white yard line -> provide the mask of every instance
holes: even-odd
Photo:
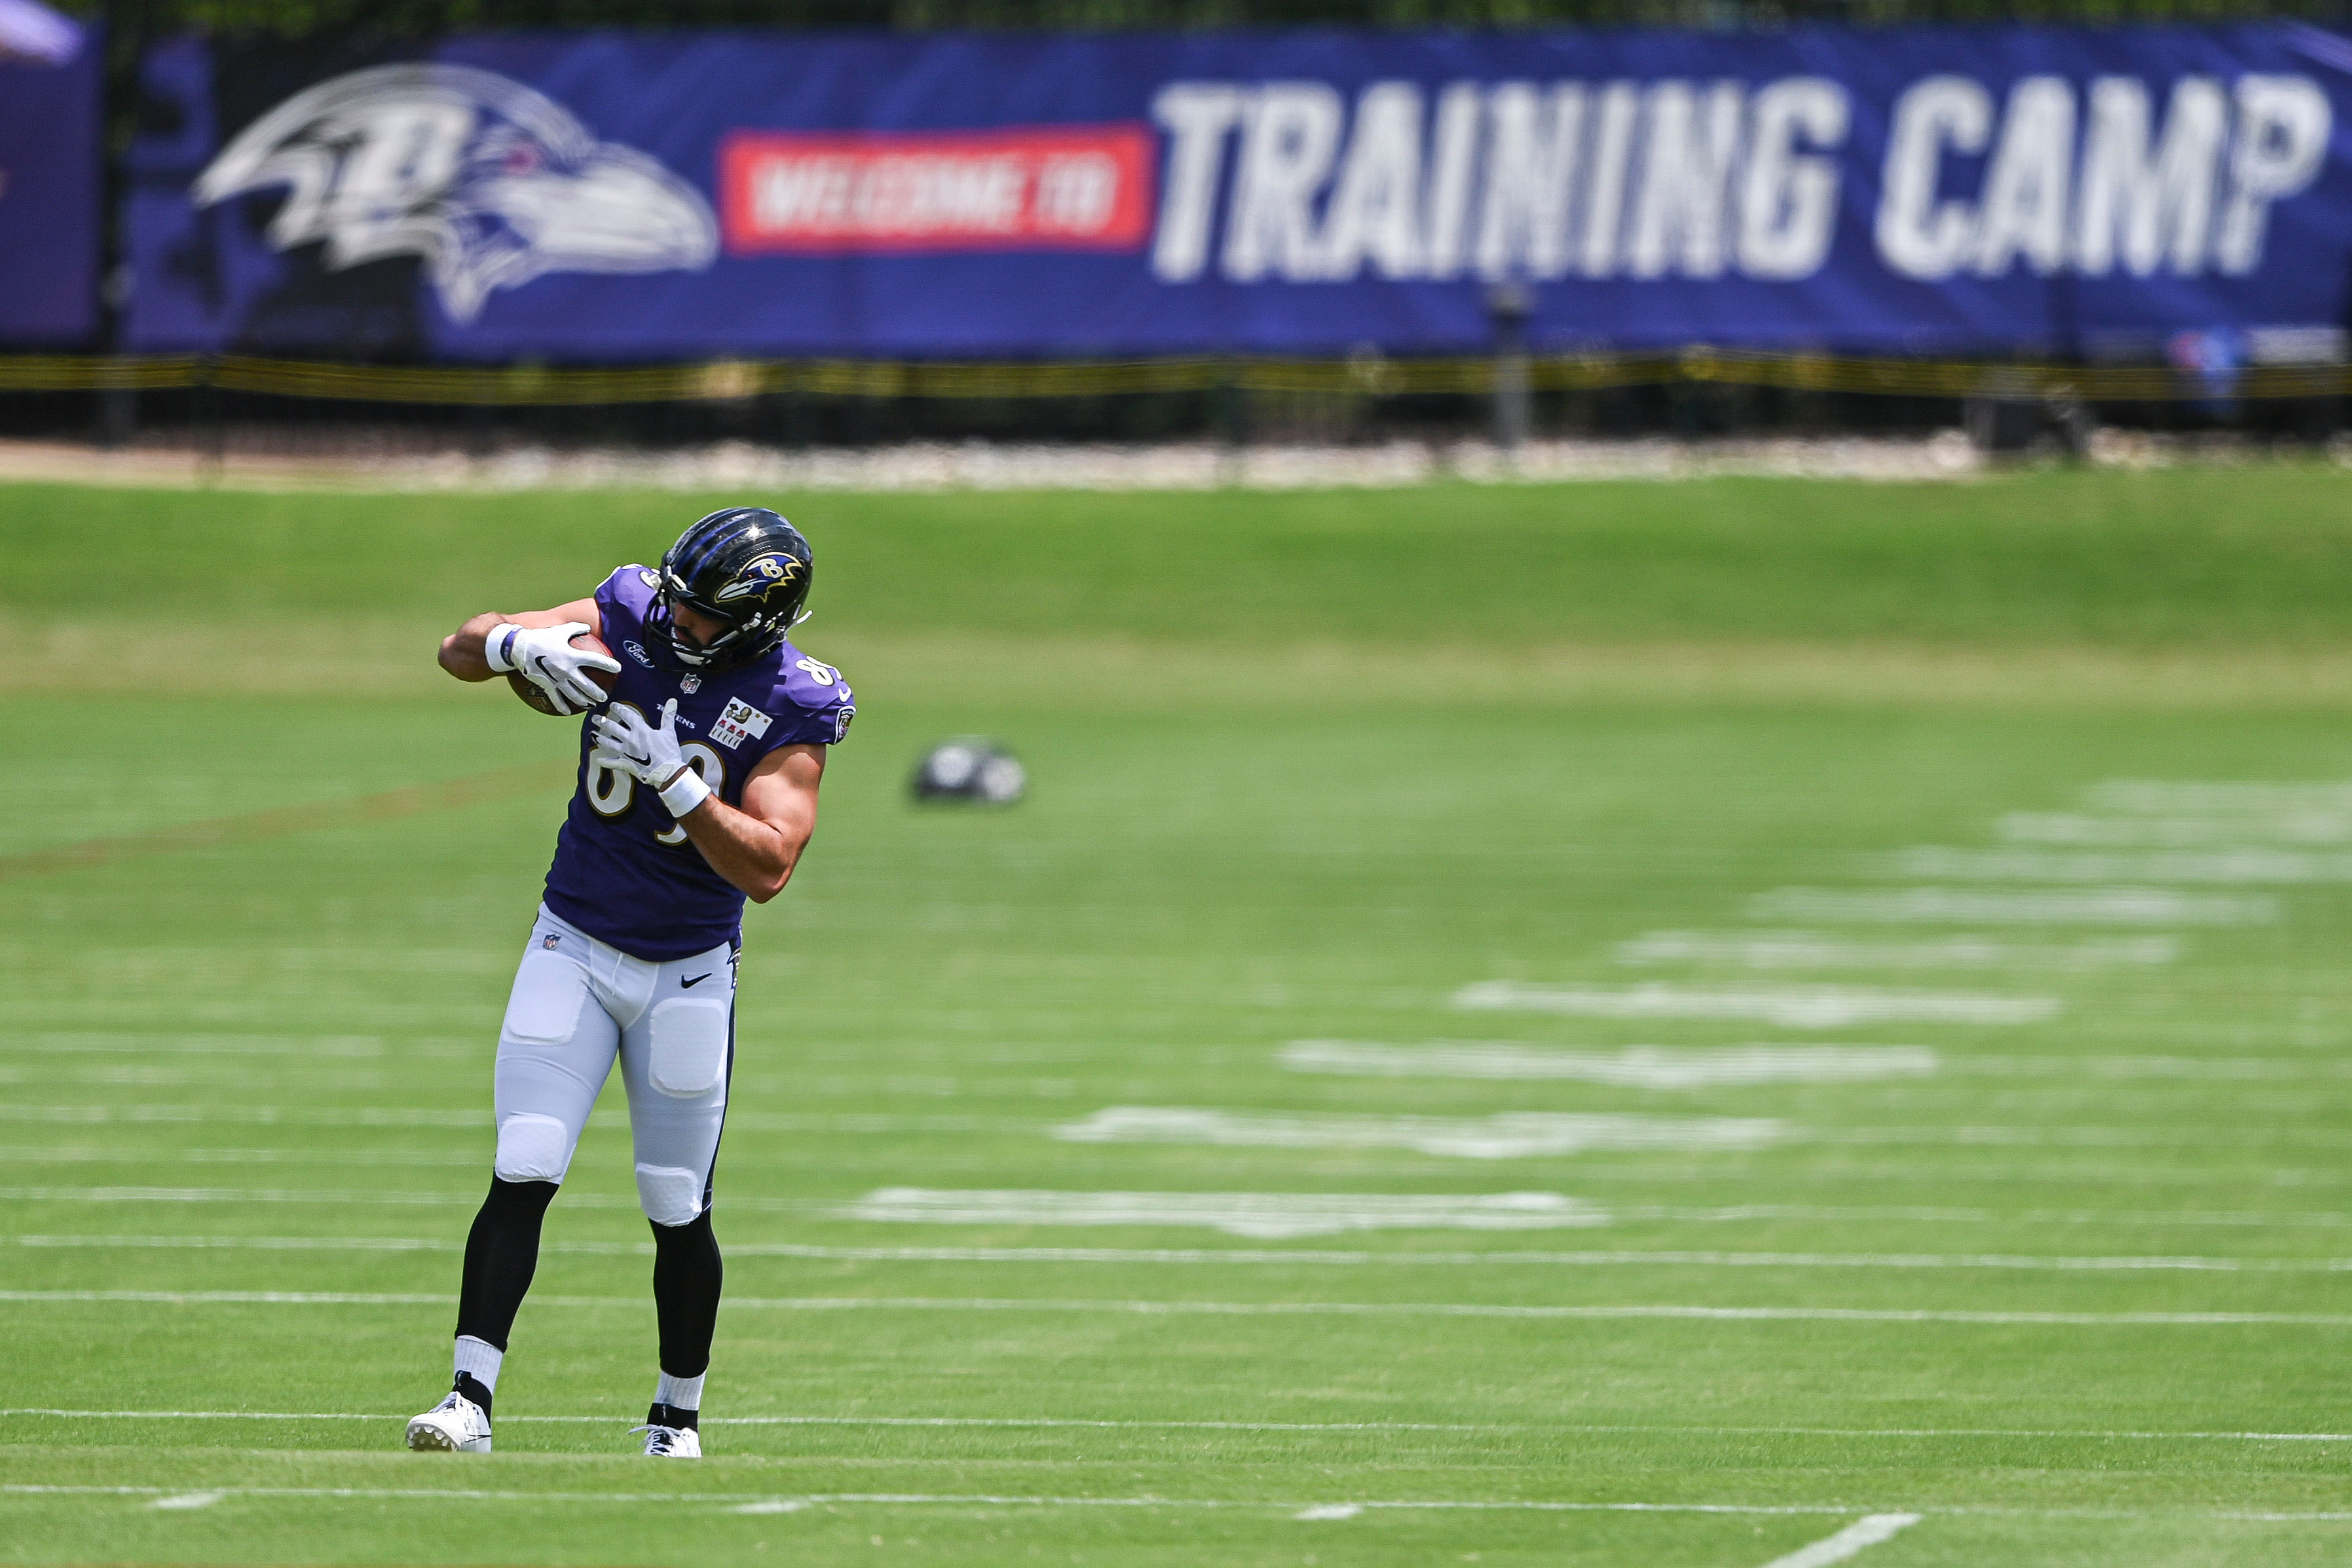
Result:
[[[1618,987],[1586,984],[1535,985],[1503,979],[1464,985],[1451,999],[1454,1007],[1470,1010],[1530,1011],[1584,1017],[1756,1020],[1790,1027],[1835,1027],[1885,1022],[1916,1022],[1999,1026],[2041,1022],[2058,1016],[2063,1005],[2056,996],[1906,990],[1877,987],[1820,985],[1744,990],[1655,984]]]
[[[760,1298],[728,1297],[721,1305],[731,1310],[1109,1313],[1150,1316],[1268,1316],[1421,1317],[1531,1321],[1667,1320],[1671,1321],[1818,1321],[2072,1327],[2201,1327],[2277,1326],[2352,1329],[2352,1313],[2229,1311],[2157,1311],[2091,1312],[1922,1309],[1853,1309],[1773,1306],[1742,1307],[1670,1304],[1543,1304],[1368,1302],[1237,1302],[1135,1300],[825,1297]],[[21,1303],[100,1303],[184,1305],[453,1306],[458,1298],[452,1294],[209,1290],[0,1290],[0,1301]],[[533,1295],[538,1307],[646,1310],[644,1298]]]
[[[1292,1071],[1373,1077],[1438,1077],[1511,1080],[1569,1080],[1664,1090],[1728,1085],[1855,1082],[1933,1076],[1939,1068],[1938,1053],[1924,1047],[1753,1044],[1704,1049],[1641,1046],[1604,1051],[1549,1049],[1507,1042],[1441,1041],[1413,1047],[1315,1038],[1290,1042],[1277,1055],[1280,1065]]]
[[[739,1310],[824,1310],[872,1309],[964,1311],[1058,1311],[1179,1316],[1416,1316],[1515,1320],[1659,1320],[1883,1322],[2081,1327],[2248,1326],[2352,1327],[2352,1313],[2139,1311],[2113,1313],[1954,1310],[1669,1305],[1516,1305],[1475,1303],[1230,1302],[1161,1300],[890,1298],[730,1298],[723,1304]],[[564,1305],[643,1305],[635,1299],[582,1299]]]
[[[176,1236],[105,1234],[53,1236],[27,1235],[8,1238],[9,1245],[47,1249],[299,1250],[344,1250],[399,1252],[462,1250],[462,1240],[403,1237]],[[542,1241],[541,1252],[653,1253],[653,1244]]]
[[[1501,1267],[1675,1267],[1891,1269],[1970,1269],[2039,1272],[2147,1272],[2352,1273],[2352,1258],[2252,1258],[2156,1255],[1898,1254],[1647,1249],[1436,1251],[1371,1251],[1327,1249],[955,1247],[868,1247],[730,1241],[724,1247],[730,1257],[887,1262],[1060,1263],[1349,1267],[1391,1266],[1482,1269]],[[46,1249],[118,1248],[265,1250],[457,1251],[463,1243],[446,1239],[257,1237],[25,1236],[10,1238],[16,1246]],[[652,1243],[542,1242],[542,1253],[651,1256]]]
[[[1942,1062],[1944,1070],[1957,1074],[2036,1077],[2082,1076],[2100,1079],[2210,1081],[2272,1081],[2352,1078],[2352,1062],[2337,1059],[2306,1059],[2229,1057],[2099,1056],[1980,1056],[1947,1054]]]
[[[1362,1500],[1339,1505],[1297,1500],[1079,1496],[1035,1494],[822,1493],[793,1497],[714,1491],[571,1491],[416,1487],[230,1487],[219,1489],[221,1498],[450,1500],[703,1505],[759,1504],[784,1512],[788,1505],[977,1508],[1080,1508],[1276,1511],[1296,1515],[1308,1509],[1340,1507],[1374,1510],[1818,1517],[1850,1516],[1853,1503],[1757,1503],[1683,1501],[1584,1501],[1534,1500]],[[2352,1523],[2352,1511],[2336,1510],[1937,1507],[1920,1504],[1919,1512],[1930,1516],[2063,1519],[2179,1520],[2278,1523]],[[0,1483],[0,1496],[116,1497],[130,1499],[186,1495],[184,1489],[152,1486]]]
[[[114,1234],[56,1236],[28,1235],[8,1238],[14,1246],[46,1249],[76,1249],[97,1248],[198,1250],[346,1250],[398,1252],[460,1250],[462,1241],[401,1237],[163,1236]],[[583,1246],[599,1252],[622,1252],[633,1249],[626,1244],[571,1244],[542,1242],[541,1250],[580,1250]],[[649,1253],[654,1249],[649,1242],[635,1248]]]
[[[1843,1160],[1790,1163],[1769,1173],[1776,1186],[1842,1187],[1891,1184],[1895,1185],[1966,1184],[2064,1189],[2071,1186],[2209,1189],[2218,1181],[2273,1191],[2352,1188],[2352,1169],[2252,1166],[2219,1173],[2209,1169],[2149,1163],[2065,1161],[2040,1163],[2003,1161],[1994,1165],[1912,1162],[1872,1163]],[[1721,1164],[1628,1161],[1583,1163],[1573,1173],[1578,1182],[1622,1184],[1629,1186],[1723,1183],[1728,1175]],[[1760,1173],[1744,1172],[1732,1178],[1751,1183],[1762,1178]],[[2342,1224],[2340,1217],[2322,1217],[2321,1224]]]
[[[2179,958],[2183,944],[2169,936],[2095,939],[2067,943],[2012,942],[1975,935],[1902,942],[1846,940],[1807,930],[1717,931],[1680,930],[1654,931],[1614,947],[1613,962],[1629,966],[1681,963],[1722,963],[1762,971],[1811,969],[2019,969],[2076,972],[2170,964]]]
[[[2147,1228],[2352,1228],[2352,1215],[2325,1211],[2231,1211],[2007,1210],[1945,1205],[1743,1204],[1719,1206],[1642,1205],[1589,1208],[1611,1223],[1747,1224],[1767,1221],[1991,1225],[2044,1225]],[[339,1204],[355,1201],[422,1205],[471,1205],[479,1202],[471,1193],[454,1194],[381,1193],[359,1199],[339,1193],[259,1189],[0,1188],[0,1197],[33,1201],[123,1203]],[[843,1205],[838,1201],[721,1197],[720,1205],[730,1211],[841,1216]],[[636,1210],[636,1199],[620,1194],[574,1194],[559,1200],[572,1207]],[[888,1217],[877,1208],[866,1216],[876,1221]],[[926,1223],[912,1217],[899,1223]]]
[[[2352,1434],[2107,1429],[1968,1428],[1851,1428],[1792,1426],[1668,1426],[1654,1425],[1582,1426],[1570,1429],[1598,1433],[1685,1433],[1736,1436],[1866,1437],[1895,1439],[1992,1438],[2095,1439],[2105,1441],[2163,1441],[2184,1440],[2271,1443],[2352,1443]]]
[[[294,1106],[80,1105],[0,1103],[0,1121],[72,1124],[208,1124],[463,1129],[487,1129],[492,1124],[489,1110],[399,1107],[340,1110]],[[936,1114],[792,1113],[730,1110],[730,1131],[856,1133],[976,1133],[1018,1135],[1040,1132],[1052,1123],[1042,1118]],[[625,1127],[624,1114],[607,1110],[592,1117],[592,1127]]]
[[[2092,815],[2063,813],[2010,813],[1995,824],[1995,836],[2009,842],[2095,847],[2241,847],[2266,841],[2301,846],[2352,845],[2352,814],[2337,811],[2187,816]]]
[[[409,947],[314,947],[173,944],[110,947],[110,956],[137,966],[142,976],[216,978],[229,966],[243,966],[257,973],[272,971],[281,974],[328,973],[408,975],[488,974],[503,979],[512,974],[516,955],[490,945],[457,949]],[[0,943],[0,957],[47,951],[26,943]]]
[[[541,1491],[438,1487],[233,1487],[219,1489],[221,1498],[361,1499],[636,1504],[798,1504],[803,1507],[868,1504],[890,1506],[1152,1509],[1265,1510],[1296,1514],[1307,1509],[1336,1506],[1290,1500],[1028,1495],[1012,1494],[824,1493],[790,1498],[722,1491]],[[1762,1516],[1835,1516],[1852,1513],[1850,1505],[1437,1500],[1366,1500],[1342,1506],[1363,1510],[1643,1513]],[[182,1489],[130,1485],[0,1483],[0,1496],[110,1496],[134,1498],[184,1495]],[[2329,1520],[2351,1515],[2311,1515]]]
[[[249,1165],[265,1164],[316,1164],[415,1167],[484,1166],[484,1150],[380,1150],[274,1148],[231,1148],[165,1150],[84,1145],[0,1145],[0,1163],[168,1163]]]
[[[1476,1117],[1230,1111],[1205,1108],[1118,1106],[1054,1128],[1053,1137],[1063,1142],[1181,1143],[1289,1148],[1401,1148],[1441,1158],[1507,1159],[1573,1154],[1590,1151],[1706,1150],[1748,1152],[1780,1142],[1789,1134],[1783,1122],[1765,1118],[1671,1117],[1618,1113],[1517,1112]]]
[[[217,1122],[262,1125],[488,1129],[493,1121],[488,1109],[419,1108],[363,1108],[353,1110],[282,1106],[101,1105],[53,1105],[0,1104],[0,1121],[77,1123],[175,1124]]]
[[[2352,1131],[2328,1128],[2281,1128],[2266,1125],[2203,1128],[2068,1126],[2031,1127],[1960,1125],[1946,1127],[1934,1126],[1834,1128],[1806,1130],[1802,1141],[1828,1144],[1931,1144],[2050,1147],[2266,1147],[2285,1144],[2305,1147],[2341,1148],[2352,1145]]]
[[[706,1426],[863,1426],[928,1428],[1052,1428],[1265,1432],[1431,1432],[1470,1433],[1530,1430],[1521,1426],[1452,1423],[1175,1421],[1086,1419],[1066,1418],[776,1415],[729,1417],[704,1415],[699,1423]],[[0,1417],[37,1416],[75,1419],[405,1421],[408,1415],[387,1413],[299,1413],[186,1411],[91,1411],[30,1407],[0,1410]],[[509,1415],[498,1417],[500,1424],[623,1425],[635,1417],[617,1412],[607,1415]]]
[[[1448,1155],[1525,1146],[1532,1152],[1720,1147],[1784,1140],[1928,1142],[1948,1142],[2272,1144],[2281,1140],[2333,1147],[2352,1146],[2352,1137],[2304,1129],[2279,1134],[2269,1125],[2183,1131],[2168,1127],[1936,1127],[1806,1130],[1759,1118],[1678,1117],[1622,1112],[1517,1112],[1483,1118],[1243,1112],[1186,1107],[1109,1107],[1096,1115],[1136,1127],[1197,1125],[1245,1131],[1244,1142],[1271,1144],[1417,1146],[1435,1141]],[[1910,1046],[1840,1047],[1812,1044],[1559,1053],[1510,1042],[1434,1042],[1429,1047],[1318,1041],[1300,1044],[1371,1053],[1462,1049],[1460,1058],[1429,1058],[1431,1068],[1466,1067],[1464,1076],[1635,1080],[1717,1074],[1727,1083],[1742,1073],[1796,1079],[1806,1053],[1850,1050],[1926,1053],[1940,1075],[2277,1083],[2302,1080],[2352,1080],[2352,1061],[2266,1058],[1982,1056]],[[1072,1138],[1072,1122],[1045,1118],[798,1116],[731,1111],[730,1131],[782,1131],[851,1135],[914,1133]],[[116,1122],[306,1124],[302,1114],[268,1108],[173,1108],[170,1117],[121,1114],[103,1107],[0,1105],[0,1121],[98,1126]],[[489,1144],[467,1138],[457,1151],[381,1155],[387,1163],[489,1166]],[[242,1149],[146,1152],[127,1146],[122,1162],[236,1163],[249,1154]],[[377,1154],[255,1150],[253,1161],[374,1163]],[[404,1109],[341,1114],[333,1125],[439,1125]],[[598,1133],[625,1131],[621,1115],[599,1113],[590,1124]],[[1402,1076],[1412,1058],[1381,1058],[1378,1076]],[[82,1191],[166,1193],[170,1189],[121,1186]],[[49,1150],[21,1144],[8,1152],[47,1155]],[[192,1188],[180,1201],[216,1201]],[[1856,1057],[1846,1067],[1864,1072],[1872,1058]],[[299,1194],[255,1201],[309,1201]],[[1123,1141],[1085,1133],[1074,1141]],[[399,1201],[449,1201],[437,1194]],[[7,1193],[74,1191],[18,1188]],[[330,1191],[320,1201],[345,1201]]]
[[[2261,847],[2204,850],[2155,850],[2133,852],[2071,852],[2021,848],[1982,850],[1940,846],[1920,846],[1897,851],[1885,862],[1895,876],[1972,881],[2085,884],[2120,882],[2252,885],[2338,884],[2352,880],[2352,854]]]
[[[1852,1558],[1871,1546],[1884,1542],[1905,1529],[1920,1522],[1921,1515],[1915,1513],[1871,1514],[1841,1531],[1775,1560],[1764,1568],[1826,1568]]]
[[[1627,1250],[1437,1252],[1349,1252],[1324,1250],[949,1247],[854,1247],[796,1244],[728,1244],[729,1256],[767,1256],[861,1261],[1066,1262],[1357,1266],[1392,1265],[1483,1269],[1498,1266],[1769,1268],[1883,1269],[1978,1269],[2007,1271],[2352,1273],[2352,1258],[2242,1258],[2223,1257],[1847,1254],[1688,1250]]]
[[[1684,1117],[1618,1112],[1507,1112],[1480,1117],[1347,1112],[1264,1112],[1182,1106],[1112,1106],[1053,1128],[1052,1137],[1071,1142],[1132,1142],[1276,1148],[1399,1148],[1434,1157],[1499,1160],[1653,1151],[1752,1152],[1791,1144],[2028,1147],[2343,1147],[2352,1146],[2352,1131],[2328,1128],[2278,1128],[2266,1122],[2239,1127],[1987,1126],[1983,1125],[1802,1128],[1771,1118]]]
[[[236,1188],[175,1188],[136,1186],[75,1187],[47,1186],[39,1187],[0,1187],[0,1201],[34,1202],[157,1203],[190,1204],[227,1203],[318,1205],[476,1205],[482,1202],[478,1191],[438,1193],[382,1189],[357,1190]],[[589,1207],[636,1207],[635,1200],[616,1195],[581,1194],[566,1195],[568,1203]]]
[[[2041,1127],[1960,1125],[1811,1129],[1803,1133],[1803,1141],[1821,1144],[2122,1148],[2126,1147],[2270,1147],[2283,1145],[2341,1149],[2352,1145],[2352,1130],[2264,1126],[2191,1128],[2066,1125]]]
[[[2352,1226],[2352,1215],[2323,1212],[2041,1210],[2016,1211],[1927,1205],[1854,1206],[1754,1204],[1711,1208],[1665,1205],[1622,1206],[1610,1210],[1617,1221],[1742,1224],[1763,1220],[1920,1224],[2007,1224],[2168,1228],[2342,1228]]]
[[[1290,1042],[1277,1052],[1278,1064],[1293,1071],[1369,1077],[1437,1077],[1514,1081],[1559,1079],[1659,1089],[1749,1084],[1859,1081],[1937,1075],[2154,1080],[2275,1082],[2352,1079],[2352,1062],[2336,1059],[2131,1056],[1986,1056],[1942,1051],[1922,1046],[1806,1043],[1749,1043],[1714,1047],[1629,1047],[1606,1050],[1559,1048],[1509,1041],[1440,1040],[1408,1045],[1315,1038]]]
[[[948,1114],[792,1113],[738,1110],[730,1107],[727,1124],[730,1131],[810,1131],[837,1133],[907,1134],[951,1133],[1018,1135],[1040,1133],[1053,1124],[1049,1119],[1030,1117],[981,1117]]]
[[[2147,1228],[2352,1228],[2352,1215],[2327,1211],[2022,1210],[1917,1205],[1904,1205],[1744,1204],[1717,1206],[1651,1205],[1593,1206],[1580,1212],[1601,1215],[1611,1223],[1646,1222],[1712,1225],[1738,1225],[1782,1221],[1851,1223],[2018,1225]],[[335,1204],[350,1201],[344,1194],[238,1189],[39,1188],[0,1190],[0,1197],[105,1203],[234,1203]],[[729,1211],[841,1216],[843,1206],[837,1200],[722,1198],[719,1204]],[[392,1204],[469,1205],[478,1202],[472,1194],[383,1194],[374,1200]],[[559,1200],[573,1207],[633,1210],[639,1206],[632,1196],[575,1193]],[[893,1217],[878,1208],[866,1213],[870,1221]],[[930,1223],[912,1215],[898,1223]]]
[[[32,1303],[44,1302],[310,1305],[454,1305],[457,1299],[454,1294],[205,1290],[192,1291],[88,1290],[0,1290],[0,1301]]]
[[[1880,923],[2168,926],[2220,926],[2267,923],[2279,919],[2278,900],[2267,896],[2226,897],[2186,894],[2154,887],[2114,887],[2059,892],[2012,892],[1937,887],[1916,887],[1900,889],[1860,891],[1813,888],[1785,888],[1754,897],[1747,906],[1750,917]]]
[[[1609,1224],[1609,1215],[1589,1203],[1547,1192],[1521,1192],[1473,1195],[946,1190],[895,1187],[879,1189],[835,1211],[839,1218],[871,1223],[1062,1225],[1091,1226],[1149,1226],[1210,1228],[1255,1239],[1394,1228],[1512,1231],[1591,1226]]]
[[[2122,779],[2100,782],[2081,792],[2085,805],[2102,811],[2157,814],[2219,814],[2260,815],[2291,813],[2352,814],[2352,781],[2178,781]]]
[[[377,1058],[385,1054],[385,1038],[373,1036],[285,1036],[55,1031],[10,1034],[10,1050],[79,1055],[100,1053],[251,1054],[339,1058]]]
[[[1651,1434],[1675,1436],[1816,1436],[1899,1439],[1999,1438],[2120,1441],[2214,1441],[2263,1443],[2352,1443],[2352,1434],[2027,1428],[1864,1428],[1619,1424],[1179,1421],[1074,1418],[781,1415],[702,1417],[705,1426],[1036,1428],[1304,1432],[1364,1432],[1551,1433],[1601,1435]],[[394,1413],[86,1410],[46,1407],[0,1408],[0,1417],[160,1420],[405,1421],[407,1415]],[[505,1423],[614,1425],[635,1418],[624,1413],[605,1415],[510,1415],[499,1418]]]
[[[1616,1221],[1746,1224],[1760,1220],[1921,1224],[2011,1224],[2164,1228],[2342,1228],[2352,1226],[2352,1215],[2324,1212],[2044,1210],[2012,1211],[1928,1205],[1847,1206],[1765,1204],[1715,1207],[1650,1205],[1612,1207],[1610,1212]]]

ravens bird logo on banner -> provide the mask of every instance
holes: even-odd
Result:
[[[383,66],[332,78],[287,100],[242,131],[199,177],[191,195],[201,208],[251,192],[286,186],[288,195],[267,231],[276,249],[323,243],[325,267],[332,271],[394,256],[419,256],[449,318],[460,323],[475,321],[493,289],[516,288],[547,272],[635,273],[708,268],[717,255],[717,222],[698,191],[652,157],[629,147],[600,141],[564,107],[521,83],[474,68],[428,62]]]

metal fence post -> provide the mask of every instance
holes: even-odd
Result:
[[[1515,453],[1527,442],[1531,424],[1529,377],[1526,328],[1533,305],[1528,288],[1519,282],[1507,280],[1494,284],[1487,292],[1486,302],[1494,333],[1493,409],[1495,442],[1506,453]]]

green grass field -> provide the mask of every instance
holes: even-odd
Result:
[[[0,491],[0,776],[17,806],[0,821],[1,1563],[1097,1563],[2263,1568],[2352,1560],[2352,474],[2290,467],[2137,475],[2045,472],[1942,488],[1760,481],[1278,496],[821,498],[793,507],[820,552],[808,649],[846,668],[862,716],[827,775],[820,835],[788,893],[751,916],[717,1225],[730,1264],[698,1467],[635,1456],[654,1373],[648,1247],[614,1089],[575,1160],[499,1389],[496,1457],[409,1455],[400,1426],[445,1390],[460,1243],[487,1179],[490,1052],[567,788],[572,729],[431,668],[432,639],[471,611],[560,600],[663,546],[701,500],[649,495],[414,499],[19,489]],[[997,814],[914,808],[903,784],[924,745],[972,731],[1003,739],[1031,768],[1032,797]]]

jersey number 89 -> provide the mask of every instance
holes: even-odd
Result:
[[[586,763],[583,783],[589,805],[601,816],[614,820],[629,815],[639,781],[627,772],[599,761],[592,749]],[[714,749],[697,741],[681,746],[682,757],[716,795],[724,791],[725,762]],[[672,846],[686,842],[688,836],[683,826],[675,826],[656,836],[656,842]],[[631,704],[616,703],[614,707],[627,707],[644,715]]]

